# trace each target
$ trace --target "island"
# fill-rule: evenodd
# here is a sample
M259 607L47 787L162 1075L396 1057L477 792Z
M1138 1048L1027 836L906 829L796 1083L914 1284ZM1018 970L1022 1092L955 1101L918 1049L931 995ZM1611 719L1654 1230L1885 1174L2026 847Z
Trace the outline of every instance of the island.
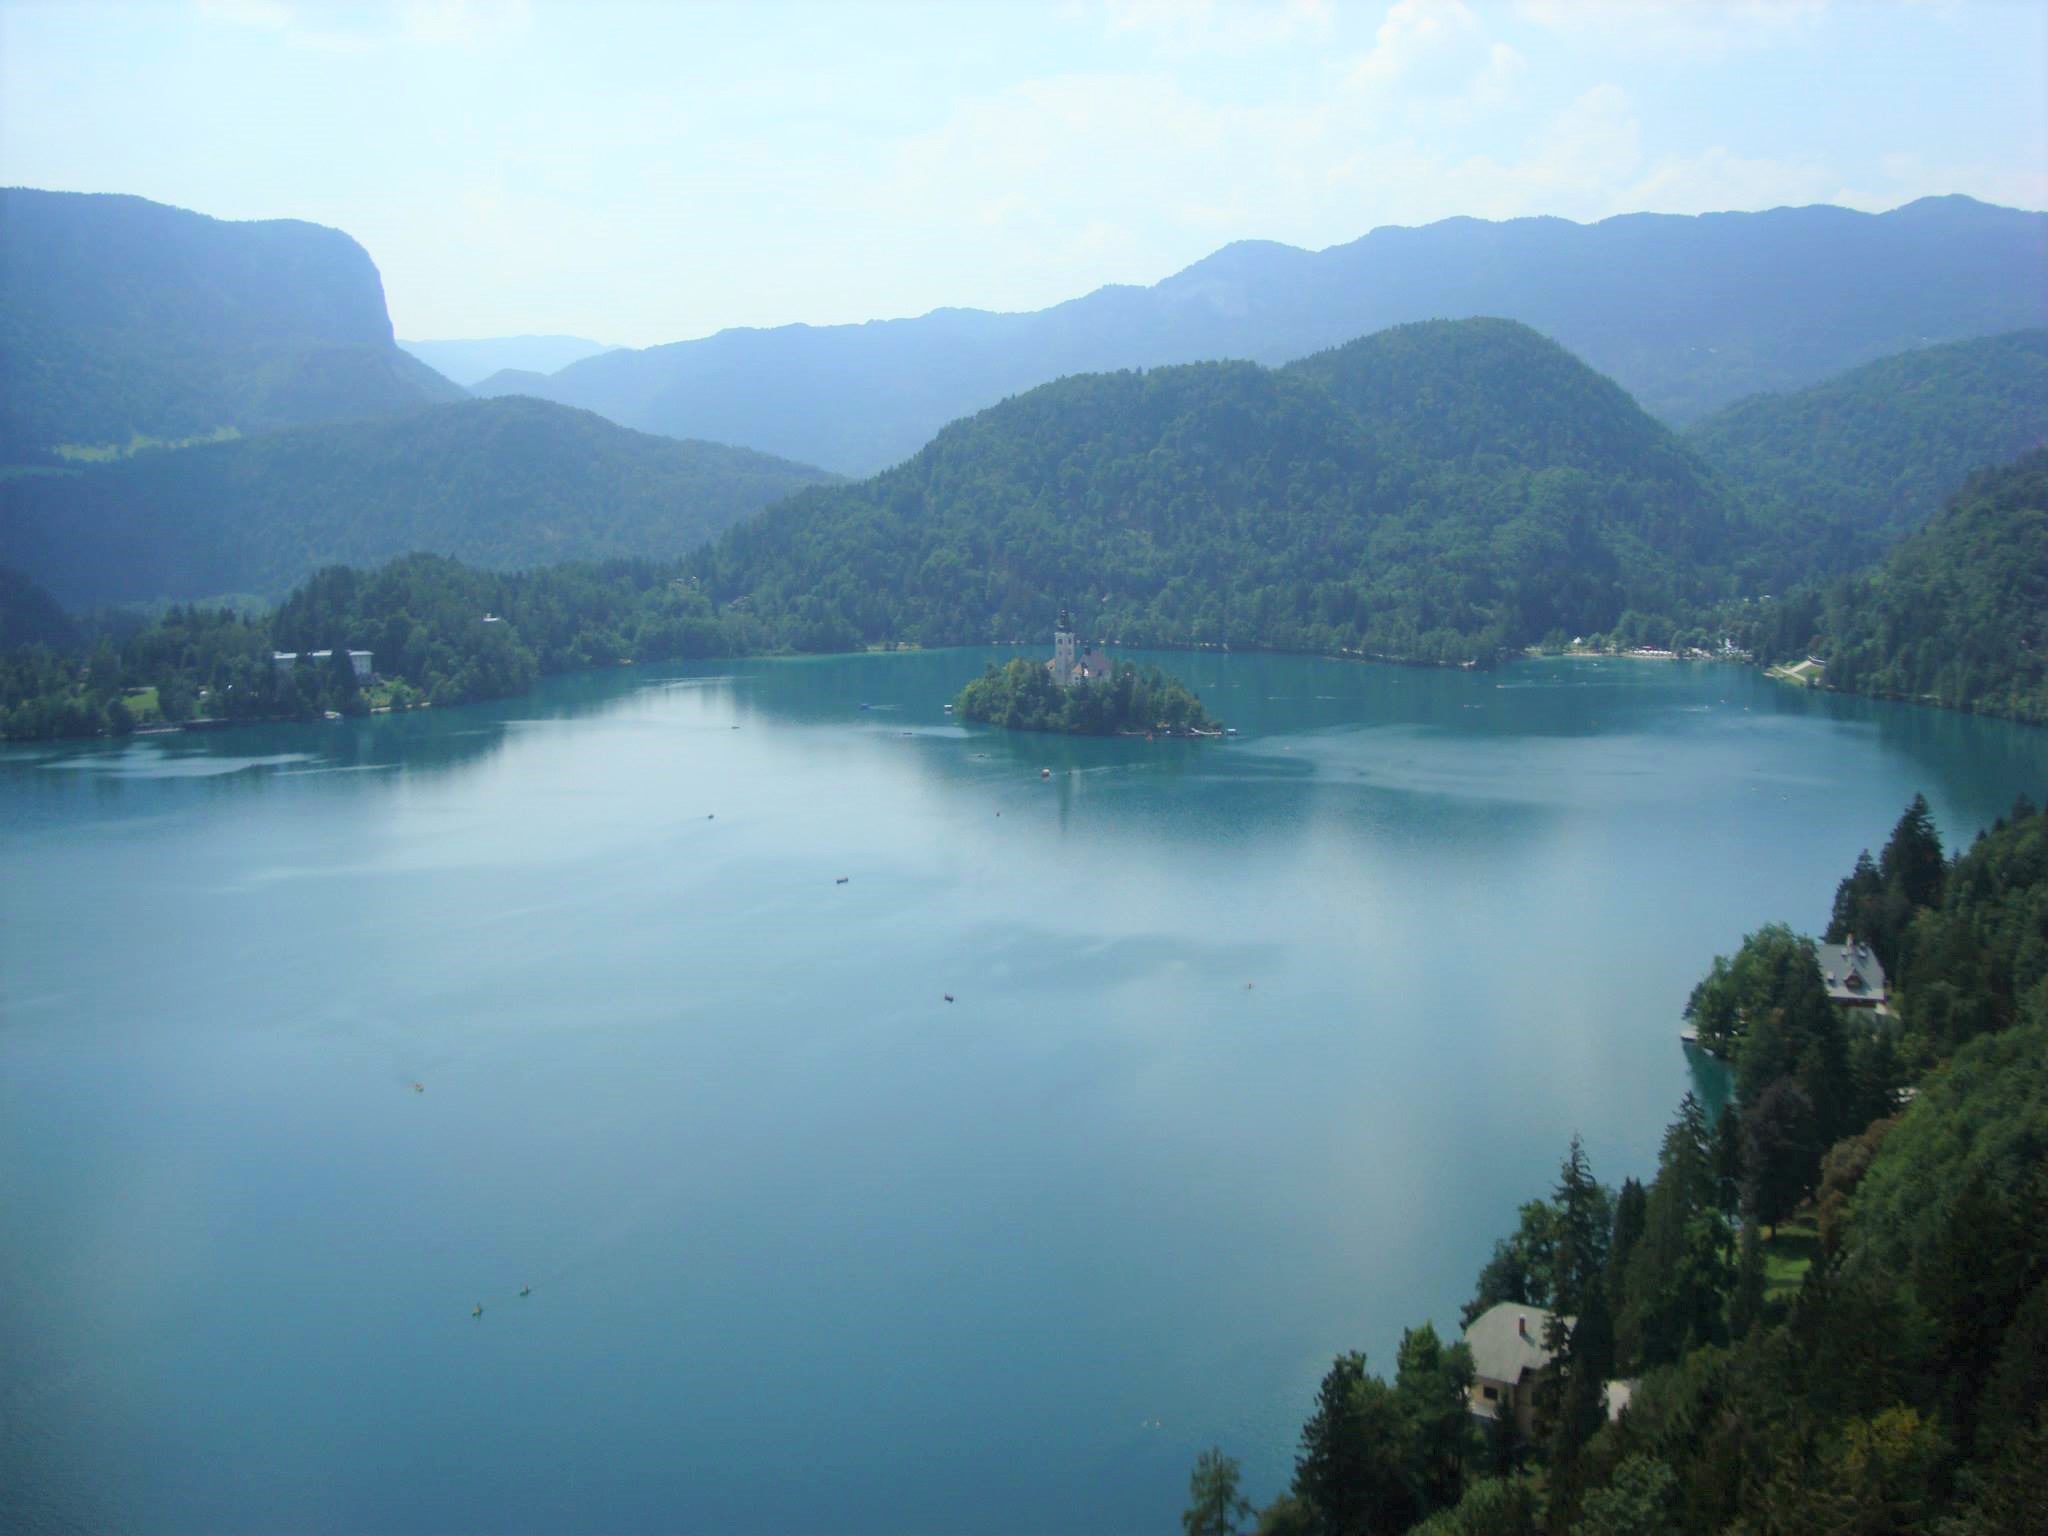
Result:
M1066 613L1062 612L1055 634L1055 655L1046 663L1019 658L999 668L993 663L958 694L954 706L957 716L1013 729L1087 735L1170 736L1222 736L1192 689L1154 666L1141 670L1130 662L1114 662L1097 648L1079 650Z

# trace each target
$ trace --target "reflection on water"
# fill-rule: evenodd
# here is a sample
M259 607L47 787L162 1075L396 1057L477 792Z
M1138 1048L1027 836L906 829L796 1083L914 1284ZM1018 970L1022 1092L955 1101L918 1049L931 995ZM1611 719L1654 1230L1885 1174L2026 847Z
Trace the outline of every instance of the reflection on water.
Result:
M1488 753L1515 758L1514 791L1534 798L1573 793L1564 782L1589 773L1600 792L1625 791L1628 778L1666 773L1673 713L1701 716L1695 724L1723 738L1732 727L1763 738L1803 725L1831 736L1864 737L1886 755L1913 764L1918 778L1973 824L2010 800L2002 786L2035 782L2042 775L2043 732L1953 712L1789 688L1745 669L1602 659L1523 663L1492 673L1368 666L1264 654L1133 653L1179 672L1241 733L1224 768L1221 743L1159 742L1143 746L1145 769L1166 775L1299 777L1346 773L1391 789L1456 793L1461 782L1492 799L1504 780ZM499 751L518 731L598 717L676 730L662 703L686 694L702 708L694 730L822 726L868 738L973 741L972 758L1065 771L1132 765L1135 745L984 731L954 724L940 708L983 665L1018 653L995 650L719 662L696 668L620 668L555 679L519 700L398 716L133 738L120 744L0 748L0 779L15 793L30 770L67 771L133 779L237 777L229 792L245 791L267 771L393 769L420 774L469 767ZM1603 737L1611 748L1592 766L1571 750L1573 741Z
M0 752L0 1525L36 1530L589 1528L741 1531L1172 1531L1195 1451L1223 1443L1263 1499L1286 1479L1294 1434L1331 1353L1362 1345L1384 1367L1404 1324L1451 1326L1484 1254L1580 1130L1603 1177L1645 1172L1679 1094L1725 1095L1723 1075L1677 1047L1677 1010L1709 959L1766 920L1819 926L1835 882L1921 789L1952 839L2048 784L2048 732L1799 692L1732 668L1560 661L1485 673L1414 671L1272 656L1164 656L1241 735L1230 742L1073 741L961 727L942 706L994 651L594 672L493 707Z

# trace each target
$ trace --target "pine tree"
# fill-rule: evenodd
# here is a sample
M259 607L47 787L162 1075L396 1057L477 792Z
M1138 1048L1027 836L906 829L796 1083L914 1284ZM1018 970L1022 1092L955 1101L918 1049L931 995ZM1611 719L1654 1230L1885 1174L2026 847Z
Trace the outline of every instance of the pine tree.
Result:
M1611 1301L1617 1301L1624 1294L1624 1281L1630 1257L1645 1231L1647 1198L1643 1185L1632 1176L1624 1179L1616 1199L1614 1220L1606 1272L1606 1288Z
M1579 1453L1603 1418L1602 1393L1615 1353L1614 1331L1604 1281L1611 1221L1608 1202L1594 1179L1580 1138L1574 1134L1552 1199L1558 1215L1553 1308L1545 1328L1544 1344L1553 1357L1542 1397L1552 1474L1551 1530L1564 1531L1576 1509L1576 1490L1580 1482Z
M1553 1269L1550 1330L1556 1337L1546 1338L1546 1346L1556 1351L1562 1344L1565 1330L1560 1318L1576 1314L1599 1283L1606 1263L1611 1214L1606 1196L1593 1178L1580 1136L1574 1134L1552 1198L1557 1215Z
M1886 886L1898 892L1912 908L1931 907L1940 904L1946 868L1942 846L1924 796L1918 793L1902 815L1880 857L1879 871Z
M1251 1513L1252 1507L1240 1494L1240 1463L1234 1458L1224 1455L1218 1446L1201 1452L1190 1478L1189 1505L1182 1515L1182 1524L1187 1536L1236 1536L1240 1521Z
M1339 1355L1323 1378L1313 1413L1303 1426L1292 1491L1315 1510L1329 1536L1345 1536L1363 1528L1356 1514L1358 1494L1366 1479L1366 1449L1363 1444L1358 1409L1359 1390L1365 1379L1365 1355L1355 1351Z
M1875 903L1882 894L1884 881L1868 849L1859 855L1852 873L1838 885L1825 938L1828 943L1843 943L1853 934L1868 935L1872 932Z
M1407 1449L1409 1487L1418 1513L1424 1514L1457 1503L1466 1465L1476 1448L1468 1396L1473 1377L1470 1351L1461 1343L1444 1348L1432 1324L1405 1331L1400 1344L1394 1391L1401 1411L1403 1441Z
M1735 1289L1729 1305L1729 1331L1732 1338L1739 1340L1746 1338L1763 1320L1765 1293L1765 1269L1757 1222L1751 1220L1744 1223L1740 1240Z
M1795 1081L1788 1077L1775 1082L1744 1121L1745 1165L1748 1176L1747 1203L1758 1220L1773 1227L1795 1208L1814 1184L1823 1147L1813 1103Z
M1732 1102L1724 1106L1715 1123L1714 1136L1714 1160L1716 1180L1716 1205L1724 1215L1733 1216L1739 1210L1743 1177L1743 1156L1740 1109Z

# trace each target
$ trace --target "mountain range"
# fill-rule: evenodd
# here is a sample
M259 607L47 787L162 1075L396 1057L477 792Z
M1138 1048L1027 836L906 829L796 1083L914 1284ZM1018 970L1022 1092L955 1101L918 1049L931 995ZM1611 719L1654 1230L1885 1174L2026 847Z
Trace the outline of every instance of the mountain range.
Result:
M1234 357L1273 365L1409 320L1489 316L1517 319L1558 340L1669 423L1687 424L1754 392L1794 390L1873 359L1927 344L2048 325L2048 216L1942 196L1874 215L1828 206L1685 217L1637 213L1584 226L1552 217L1494 223L1461 217L1418 228L1386 228L1318 253L1260 241L1234 244L1149 288L1109 287L1042 311L1012 314L956 309L859 325L727 330L707 338L586 358L552 374L502 373L477 382L478 394L524 393L586 408L637 429L741 443L850 474L867 474L912 454L945 423L1062 375Z
M7 472L0 472L0 562L17 567L4 607L38 632L52 615L35 582L70 606L281 593L317 569L425 551L499 571L641 557L682 576L689 614L607 620L601 644L562 639L549 655L603 654L630 630L652 654L989 640L1039 632L1070 602L1093 633L1126 643L1234 644L1456 662L1585 634L1694 641L1734 630L1770 650L1841 640L1849 674L2012 711L2034 686L1991 661L2019 587L1979 569L1997 528L2036 537L2033 520L1935 511L1966 474L2048 442L2048 335L2040 327L2043 216L1937 198L1878 216L1815 208L1699 219L1451 221L1312 254L1269 245L1236 245L1152 289L1110 289L1033 316L949 312L869 326L724 333L700 344L589 356L532 385L619 384L649 418L678 409L728 437L799 435L848 463L978 392L998 391L893 467L858 483L755 450L643 433L558 401L512 396L475 400L393 343L375 265L346 235L304 224L228 224L133 199L4 193ZM1931 641L1905 665L1892 642L1938 610L1975 662L1925 685ZM1418 307L1451 311L1497 298L1543 322L1487 317L1384 325L1316 351L1325 331ZM532 336L446 345L456 371L595 344ZM1070 373L1091 358L1165 352L1210 359ZM636 606L655 566L604 601ZM1873 642L1856 614L1903 614ZM1581 332L1581 357L1542 330Z
M608 345L581 337L557 335L527 335L495 338L442 340L398 340L397 346L461 386L471 386L491 375L506 372L547 374L589 357L612 350Z
M176 442L307 422L378 415L460 398L464 391L394 345L378 271L363 248L340 231L291 220L233 223L127 196L77 194L8 187L0 195L0 463L46 461L65 452L97 457L123 453L140 440Z

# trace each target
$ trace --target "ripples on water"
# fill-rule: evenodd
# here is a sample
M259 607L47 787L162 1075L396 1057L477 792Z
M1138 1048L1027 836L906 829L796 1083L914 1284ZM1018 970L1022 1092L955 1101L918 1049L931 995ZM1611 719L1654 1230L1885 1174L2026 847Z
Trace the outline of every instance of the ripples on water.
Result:
M1332 1353L1361 1345L1386 1369L1401 1327L1431 1318L1448 1334L1478 1266L1579 1129L1603 1177L1643 1172L1691 1074L1673 1036L1685 995L1713 955L1770 919L1818 928L1837 880L1921 789L1952 839L2048 784L2048 735L1970 718L1799 693L1731 668L1554 661L1497 674L1413 671L1279 657L1161 656L1243 733L1227 743L1072 741L963 728L940 707L986 657L961 652L592 674L492 708L0 754L0 1359L0 1522L35 1530L1173 1531L1195 1452L1221 1442L1262 1501L1285 1482L1294 1434Z

